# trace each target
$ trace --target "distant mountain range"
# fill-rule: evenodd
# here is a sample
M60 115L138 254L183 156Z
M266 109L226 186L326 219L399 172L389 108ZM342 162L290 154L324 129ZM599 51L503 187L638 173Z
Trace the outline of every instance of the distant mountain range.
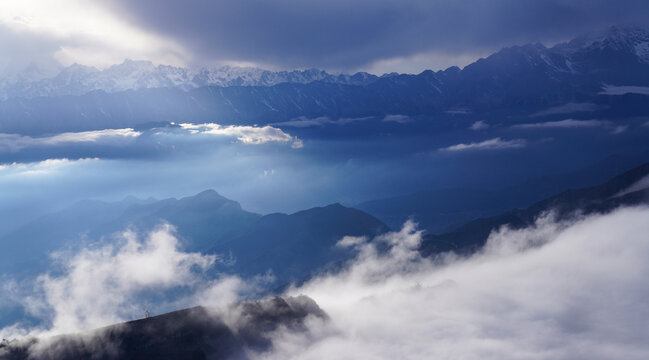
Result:
M493 216L515 208L524 208L569 188L582 188L599 184L619 174L646 162L649 158L648 152L631 156L611 156L587 167L556 175L550 175L529 179L517 185L494 189L470 188L458 188L423 190L398 196L367 201L352 206L376 217L393 229L399 229L408 218L415 221L422 230L429 234L441 234L449 232L475 219Z
M79 202L59 212L43 216L0 238L0 271L9 274L35 274L46 269L49 261L47 256L49 252L65 250L75 251L94 243L111 243L113 235L129 229L143 234L166 222L175 227L184 251L218 254L229 260L226 264L219 264L216 271L235 274L245 277L263 274L270 270L276 278L277 286L309 275L317 269L330 263L347 259L353 255L350 251L337 248L334 244L347 235L372 237L390 230L381 221L359 210L348 208L338 204L304 210L290 215L278 213L263 216L245 211L239 204L220 195L212 189L183 199L141 200L131 197L112 203L89 200Z
M426 235L421 245L420 250L424 256L433 256L443 252L452 251L462 253L469 253L481 248L485 243L490 233L505 225L515 229L531 226L539 216L550 211L555 212L557 219L565 221L573 219L579 216L598 213L605 213L621 206L633 206L645 204L649 204L649 162L621 174L602 184L586 188L567 190L556 195L535 203L525 209L514 209L493 217L479 219L471 221L455 230L442 234Z
M149 61L136 61L128 59L122 63L100 70L93 67L75 64L63 68L54 75L50 75L34 66L27 67L23 72L0 80L0 99L17 98L32 98L42 96L80 95L93 91L103 91L108 93L141 89L171 87L187 90L205 86L227 87L232 86L271 86L283 83L291 83L304 84L316 81L356 85L366 85L378 79L375 75L363 72L352 74L330 74L323 70L313 69L286 71L272 71L249 67L225 66L213 69L203 68L198 70L164 65L155 65Z
M46 97L27 98L13 97L0 103L0 131L21 133L131 126L143 123L173 121L210 122L246 124L268 124L302 117L311 118L326 116L333 119L400 114L409 116L463 114L553 115L583 110L583 104L601 110L603 116L635 116L649 114L649 103L645 100L649 91L649 33L643 29L613 27L602 33L577 39L548 48L538 43L506 48L461 69L456 67L437 72L425 71L417 75L391 75L378 78L363 73L350 76L332 76L320 71L278 72L274 73L252 70L245 76L234 70L204 76L204 81L196 74L186 85L187 71L136 62L128 62L103 71L74 67L54 77L63 84L93 83L86 88L70 85L74 90L54 90ZM35 87L46 92L60 87L43 83ZM179 75L159 75L160 72Z

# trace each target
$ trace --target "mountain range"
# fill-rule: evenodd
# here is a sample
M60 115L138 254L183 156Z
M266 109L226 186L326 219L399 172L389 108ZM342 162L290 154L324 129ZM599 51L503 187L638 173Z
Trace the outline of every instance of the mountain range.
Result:
M108 87L109 93L101 87L79 91L73 95L59 96L55 90L52 96L31 98L12 97L0 103L0 131L20 133L130 126L159 121L212 122L246 124L268 124L301 117L311 118L326 116L334 119L399 114L414 116L461 114L506 114L516 122L516 115L571 113L580 109L570 109L569 104L585 104L601 110L603 116L634 116L649 112L645 89L649 84L648 32L642 29L612 27L603 33L579 38L549 48L539 43L509 47L463 68L454 67L435 72L428 70L416 75L391 75L378 78L365 74L357 74L344 81L332 80L321 72L313 72L322 75L306 76L304 72L287 73L283 78L301 80L257 82L212 83L208 81L189 86L175 86L171 80L144 80L141 86L136 84L141 80L123 80L132 85ZM135 66L154 69L167 69L133 62L127 62L115 68ZM87 70L79 81L85 81L100 73ZM547 111L556 106L564 106L561 110ZM362 81L350 80L356 77Z
M205 86L271 86L283 83L291 83L304 84L316 81L345 84L360 85L368 84L378 79L375 75L363 72L352 74L331 74L319 69L312 69L285 71L272 71L249 67L224 66L212 69L204 68L196 70L166 65L155 65L149 61L138 61L127 59L122 63L100 70L93 67L75 64L62 68L52 76L34 66L28 67L21 73L0 79L0 99L17 98L31 98L45 96L79 95L100 90L108 93L140 89L170 87L187 90Z
M531 226L541 216L552 212L556 218L562 221L569 221L586 215L606 213L622 206L636 206L649 203L649 162L627 171L599 185L583 188L566 190L562 192L521 209L513 209L493 217L483 218L471 221L453 231L441 234L430 234L425 236L420 248L421 253L425 256L434 256L440 253L451 251L462 253L470 253L480 249L486 242L490 233L504 226L516 229Z
M271 349L270 334L280 327L303 332L306 316L314 316L326 321L328 317L312 299L302 296L296 298L280 297L234 304L226 311L230 314L240 314L243 321L237 322L235 328L223 318L223 312L202 307L197 307L114 325L78 334L67 334L48 339L27 338L0 342L0 359L52 358L69 359L84 358L176 358L180 356L184 358L240 358L250 351L261 352ZM621 206L636 206L649 203L649 162L623 173L602 184L585 188L564 191L524 209L514 209L497 216L472 221L454 231L439 235L426 235L419 251L425 256L434 256L450 251L466 254L479 250L485 243L489 233L505 225L515 228L529 226L542 214L552 211L565 222L586 214L605 213ZM350 229L362 232L379 226L379 232L384 230L379 223L361 212L335 204L322 208L316 208L291 215L273 214L259 218L252 228L234 241L246 246L248 237L258 238L247 250L258 249L264 256L290 269L293 265L283 263L288 258L300 257L303 249L312 247L311 238L326 227L338 226L339 220ZM189 198L162 201L176 208L184 208L214 203L231 206L232 202L210 190ZM147 206L158 203L153 200L139 201L129 198L114 207ZM264 260L258 256L252 256L246 266ZM331 246L331 241L314 247L322 251ZM261 245L265 237L271 239L266 245ZM327 235L331 235L337 230L329 230ZM275 232L275 238L266 236Z
M110 244L122 232L129 229L143 235L163 224L172 224L184 251L217 254L228 260L217 265L215 271L247 277L263 274L269 271L275 276L275 284L280 285L309 275L317 269L330 263L347 259L353 255L351 251L338 248L334 245L345 235L373 237L390 230L381 221L366 213L337 204L309 209L292 214L273 213L264 216L246 211L235 201L227 199L213 190L207 190L193 196L177 199L173 198L161 200L148 199L144 200L129 197L117 202L107 202L92 200L80 201L60 211L42 216L1 237L0 270L6 274L35 274L49 267L48 254L57 251L75 251L91 244Z

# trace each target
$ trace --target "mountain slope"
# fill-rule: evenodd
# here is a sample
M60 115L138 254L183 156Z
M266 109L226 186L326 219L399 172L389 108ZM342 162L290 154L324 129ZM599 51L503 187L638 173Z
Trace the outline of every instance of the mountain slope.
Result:
M147 231L164 222L172 224L183 238L185 249L189 251L202 251L218 243L234 236L244 229L253 224L259 219L260 215L243 210L238 202L225 198L213 190L207 190L195 195L179 199L172 198L148 204L142 204L129 207L116 219L90 232L90 236L95 238L130 227L139 231Z
M129 229L143 235L165 222L173 225L181 242L183 251L221 254L226 259L234 258L234 265L227 261L223 264L218 264L214 271L231 273L246 277L262 275L270 269L277 278L275 284L283 284L303 277L327 264L348 258L352 253L334 246L344 236L374 236L390 230L381 221L359 210L344 207L338 204L301 211L290 215L276 213L264 216L244 211L238 203L223 197L213 190L207 190L196 195L180 199L146 200L127 199L121 202L111 203L96 201L83 201L60 212L44 216L1 238L0 243L4 251L0 253L0 270L6 273L19 274L36 274L45 270L49 263L48 254L54 251L67 250L76 251L92 244L115 242L114 234Z
M531 225L542 214L553 210L559 219L567 219L578 214L586 214L607 212L621 206L630 206L649 203L649 162L624 173L600 185L587 188L566 191L534 204L527 208L509 211L494 217L474 220L451 232L438 235L426 235L421 245L420 250L425 257L447 251L468 252L474 251L484 245L491 231L505 225L515 228L520 228Z
M246 359L249 351L262 352L270 349L271 343L269 338L272 331L280 327L298 331L305 331L304 320L308 315L326 319L326 316L314 301L305 296L270 299L233 305L226 315L221 311L204 307L196 307L106 327L85 333L64 335L46 339L35 338L0 342L0 359L6 360L29 359L211 359ZM239 314L239 321L234 325L226 318Z
M354 206L380 219L393 229L399 229L406 220L411 219L418 223L419 228L431 234L440 234L448 232L472 220L494 216L515 208L524 208L566 189L593 186L601 183L621 173L645 163L649 158L649 153L641 153L630 156L611 156L586 167L555 175L547 175L526 180L522 183L504 188L488 189L459 188L423 190L414 193L363 202Z
M0 268L4 271L22 271L28 269L32 272L41 271L48 261L47 254L53 251L67 249L75 250L106 237L103 241L111 241L109 235L129 229L146 232L163 223L168 223L176 227L186 250L201 251L225 239L229 239L243 229L255 222L261 216L244 210L237 202L224 198L213 190L208 190L193 196L177 199L172 198L158 201L129 198L119 202L111 203L99 201L83 201L59 212L43 216L0 238L0 244L4 250L0 253Z
M235 260L230 271L249 276L259 275L271 270L279 285L300 279L328 264L349 258L352 254L350 251L336 247L336 243L345 236L366 236L370 237L389 231L388 227L374 217L359 210L344 207L337 204L309 209L289 215L277 213L264 216L242 234L233 238L228 242L209 249L211 253L232 254Z

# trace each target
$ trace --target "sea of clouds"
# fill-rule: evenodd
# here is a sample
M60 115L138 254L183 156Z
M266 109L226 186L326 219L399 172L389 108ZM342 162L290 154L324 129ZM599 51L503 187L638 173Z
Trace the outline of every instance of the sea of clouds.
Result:
M307 331L278 330L272 334L272 351L248 355L263 359L357 359L429 358L478 359L645 359L649 356L649 301L649 285L649 207L636 207L569 220L556 218L552 213L541 216L533 227L522 229L501 228L492 232L484 249L471 256L464 257L448 254L432 258L422 258L417 250L423 236L410 221L398 232L387 233L374 239L344 237L337 246L354 247L358 253L343 270L316 277L302 285L291 287L285 295L308 295L327 313L328 319L314 316L306 320ZM86 330L137 317L147 304L137 302L142 291L167 291L182 287L190 290L166 305L178 308L199 304L221 309L245 296L269 278L263 276L251 282L230 276L207 279L203 273L218 260L218 256L182 252L172 227L164 226L140 239L129 231L123 234L121 243L85 250L66 258L63 272L42 274L35 285L35 291L25 298L25 305L30 313L45 320L39 328L27 328L18 324L0 330L1 337L54 334Z

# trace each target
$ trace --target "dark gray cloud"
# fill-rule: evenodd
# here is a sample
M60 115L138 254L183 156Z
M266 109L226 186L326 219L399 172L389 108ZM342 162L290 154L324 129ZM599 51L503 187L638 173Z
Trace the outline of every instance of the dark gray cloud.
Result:
M456 55L471 53L482 54L510 44L537 41L549 43L567 39L575 35L604 28L613 24L644 24L649 18L649 2L635 0L621 1L599 0L483 0L463 1L441 0L437 1L419 0L360 0L356 1L326 0L301 1L291 0L264 1L260 0L223 1L201 0L184 1L162 0L144 0L138 1L112 0L108 3L134 23L173 38L189 48L197 61L246 61L283 67L320 67L334 69L352 69L365 66L377 60L399 57L408 57L427 52Z

